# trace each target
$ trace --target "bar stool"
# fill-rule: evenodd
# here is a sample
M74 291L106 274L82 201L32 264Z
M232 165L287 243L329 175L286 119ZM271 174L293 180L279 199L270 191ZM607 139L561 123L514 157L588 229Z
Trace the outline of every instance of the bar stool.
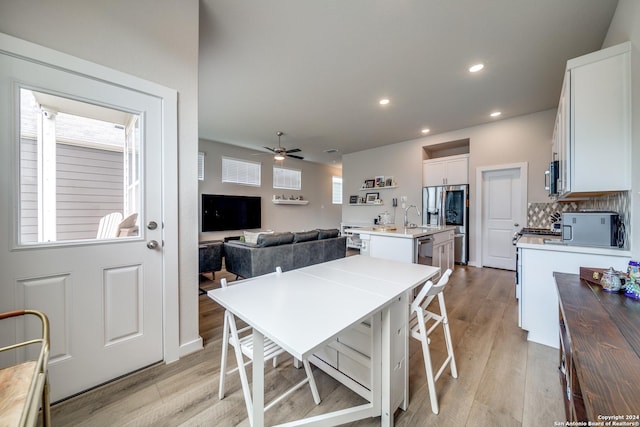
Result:
M227 375L239 371L244 396L250 424L253 425L253 407L251 393L245 368L252 363L253 351L253 329L249 327L238 329L236 323L235 316L225 309L219 389L219 399L223 400L225 393L225 379ZM309 360L302 360L306 374L306 378L289 389L266 405L265 412L293 392L309 382L315 404L319 404L321 401L310 365ZM277 367L277 357L285 352L282 348L269 339L265 337L264 344L264 361L273 360L273 366ZM227 371L227 349L230 344L234 349L237 364L236 368ZM221 278L220 283L222 288L226 288L228 284L225 278ZM278 266L275 274L282 273ZM243 281L235 281L234 285ZM249 359L246 363L244 357Z
M458 377L451 338L443 291L453 270L448 269L434 286L430 280L424 285L410 306L411 316L409 324L410 330L410 336L420 341L422 345L426 374L430 397L431 405L433 413L438 414L439 410L438 402L435 387L435 383L441 375L446 367L450 365L451 373L454 378ZM443 326L445 342L447 351L447 357L434 375L429 348L430 339L429 336L439 324ZM426 309L437 294L440 311L439 315ZM428 323L432 321L434 322L429 327Z

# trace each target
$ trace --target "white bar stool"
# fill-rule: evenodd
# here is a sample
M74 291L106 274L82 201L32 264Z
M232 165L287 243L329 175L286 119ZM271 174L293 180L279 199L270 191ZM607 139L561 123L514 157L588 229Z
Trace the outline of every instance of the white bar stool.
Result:
M248 326L238 330L235 317L231 312L225 309L219 389L219 399L223 400L225 393L225 377L239 370L242 387L250 424L253 425L253 407L251 393L245 368L252 363L253 351L253 329ZM319 404L321 401L310 365L309 360L302 360L306 374L306 378L283 393L265 406L265 412L293 392L309 382L315 404ZM277 367L277 357L285 352L282 348L269 339L265 337L264 342L264 361L273 360L273 366ZM236 368L227 371L227 353L228 345L231 345L234 349L237 364ZM222 289L228 286L226 279L222 278L220 282ZM277 272L272 274L282 273L279 266ZM245 362L243 356L246 356L249 360ZM235 281L234 285L243 281Z
M438 402L435 387L435 383L443 372L447 365L450 365L451 373L454 378L458 377L451 338L443 291L447 283L452 272L451 268L447 270L441 277L435 286L430 280L424 285L410 306L411 312L411 318L409 323L410 331L410 336L420 341L422 345L426 374L430 397L431 405L433 413L438 414L439 410ZM429 348L430 339L429 336L440 323L443 327L445 341L447 352L447 357L434 375ZM434 313L426 309L437 294L440 310L440 314ZM428 323L433 320L433 323L427 329Z

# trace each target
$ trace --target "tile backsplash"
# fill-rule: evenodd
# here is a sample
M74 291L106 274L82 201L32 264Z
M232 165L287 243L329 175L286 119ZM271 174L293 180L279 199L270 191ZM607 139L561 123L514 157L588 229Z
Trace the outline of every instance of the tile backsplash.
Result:
M575 211L579 209L577 202L565 202L561 203L555 202L549 203L528 203L527 222L527 227L544 228L551 228L553 221L551 215L557 212L559 213Z
M551 228L553 224L552 214L556 213L568 212L580 210L604 210L617 212L622 218L625 226L626 236L630 236L630 216L631 196L631 192L618 192L610 195L592 199L569 202L531 203L528 204L527 220L527 227ZM627 247L629 246L627 241Z

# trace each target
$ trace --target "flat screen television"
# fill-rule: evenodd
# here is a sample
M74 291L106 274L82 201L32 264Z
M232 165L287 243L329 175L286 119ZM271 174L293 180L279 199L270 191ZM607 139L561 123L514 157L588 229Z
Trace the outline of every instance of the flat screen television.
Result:
M254 229L261 227L261 197L257 196L213 195L206 194L202 194L202 232L231 230Z

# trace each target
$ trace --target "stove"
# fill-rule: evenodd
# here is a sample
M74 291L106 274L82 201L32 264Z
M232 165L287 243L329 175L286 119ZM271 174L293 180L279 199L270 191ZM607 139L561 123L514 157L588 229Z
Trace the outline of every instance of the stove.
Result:
M559 237L562 235L560 230L556 231L546 228L542 228L524 227L518 232L514 234L512 241L513 244L516 245L521 236L525 235L544 236L555 236Z
M521 229L518 233L521 236L526 234L531 235L540 235L557 236L561 236L561 231L556 231L546 228L528 228L526 227Z

